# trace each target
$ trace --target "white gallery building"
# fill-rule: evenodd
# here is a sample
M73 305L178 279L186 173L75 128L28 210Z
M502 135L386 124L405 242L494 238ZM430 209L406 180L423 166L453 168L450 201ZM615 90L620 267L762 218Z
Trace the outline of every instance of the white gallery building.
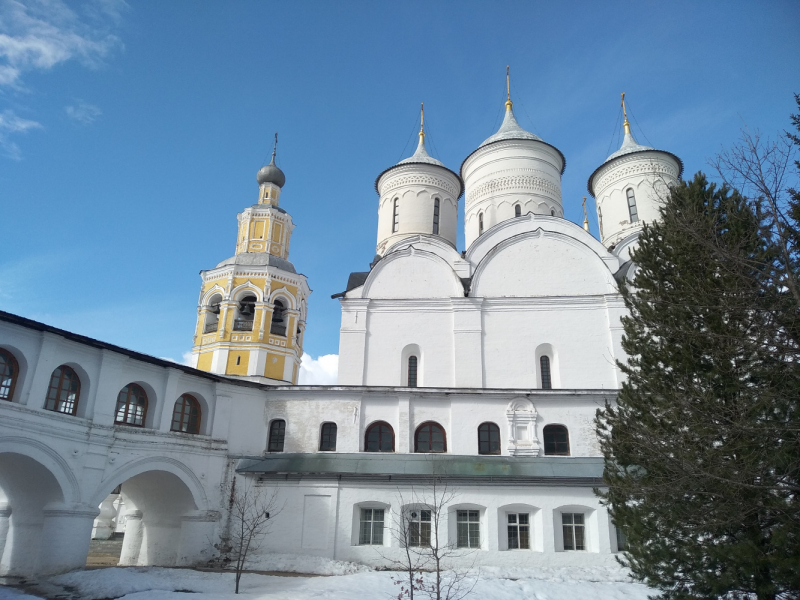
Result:
M0 311L0 575L47 574L83 567L91 540L124 530L121 565L207 565L228 530L231 485L276 491L281 509L260 553L302 554L377 565L402 552L396 525L411 513L416 522L412 545L430 543L429 483L437 476L451 491L438 540L469 550L468 563L504 566L612 565L623 541L592 489L602 485L603 464L593 424L596 410L614 399L621 382L623 304L618 287L636 269L628 257L644 222L657 218L659 200L682 173L682 162L673 154L637 144L625 119L624 144L588 177L588 191L596 200L601 240L563 217L561 179L567 165L560 150L517 125L509 98L501 128L465 157L458 174L427 154L422 129L416 153L378 175L378 246L369 271L351 273L343 293L338 386L297 386L310 288L288 259L293 220L278 201L286 178L273 161L258 173L259 201L240 213L235 256L202 273L193 367L178 365ZM466 250L455 246L460 198L464 198Z

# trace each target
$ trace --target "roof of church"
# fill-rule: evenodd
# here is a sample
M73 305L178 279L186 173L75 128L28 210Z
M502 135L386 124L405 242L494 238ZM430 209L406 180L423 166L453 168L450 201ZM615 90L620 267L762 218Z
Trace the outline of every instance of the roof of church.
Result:
M582 485L593 486L602 485L603 457L582 457L498 456L364 452L360 453L310 454L292 453L268 454L262 457L242 458L235 469L240 473L274 474L285 477L290 475L343 478L349 476L357 477L362 479L411 480L423 481L435 476L446 476L450 482L511 483L554 485Z
M516 120L512 108L509 106L505 113L503 121L497 132L485 140L479 147L479 148L498 141L523 139L526 140L545 141L538 136L523 129Z
M682 160L676 155L670 152L639 144L630 132L626 131L624 135L623 142L619 149L607 157L605 161L592 172L588 179L587 186L587 190L593 198L595 195L592 184L593 179L600 169L610 162L621 157L633 154L645 152L659 152L668 155L677 161L679 167L679 171L677 177L680 178L682 174L684 166Z
M228 265L267 266L273 266L292 273L296 273L294 265L289 261L280 257L264 252L246 252L238 254L223 261L218 264L217 268Z
M375 190L380 195L378 184L382 177L390 171L398 167L416 164L422 164L434 166L445 169L456 177L459 183L459 191L457 197L459 199L464 190L464 186L463 182L459 176L440 161L430 156L426 150L424 140L424 134L420 131L418 147L412 156L402 160L381 172L377 177L375 181Z
M526 140L539 142L554 149L558 153L562 160L562 166L561 173L563 174L566 168L566 159L561 151L538 136L523 129L518 123L514 115L510 100L506 105L506 109L503 121L497 132L486 139L471 153L462 162L460 171L463 175L463 169L464 165L469 158L479 150L494 143L513 140Z

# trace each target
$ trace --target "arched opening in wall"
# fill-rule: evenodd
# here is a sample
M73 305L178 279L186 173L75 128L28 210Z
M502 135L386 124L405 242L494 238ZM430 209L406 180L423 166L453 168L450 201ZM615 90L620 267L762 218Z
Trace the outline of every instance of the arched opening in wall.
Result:
M284 448L286 429L286 422L282 419L275 419L270 423L268 445L268 452L283 452Z
M562 387L559 370L559 356L554 347L550 343L540 344L536 349L535 354L535 380L534 387L541 389L556 389Z
M255 311L255 306L257 299L255 295L251 293L247 293L237 302L237 314L234 320L233 331L252 331L253 327Z
M71 415L77 414L78 404L80 398L81 386L80 380L75 370L66 365L61 365L55 369L51 375L45 402L44 409Z
M138 427L144 427L147 415L148 401L148 396L143 387L135 383L130 383L122 388L118 395L115 416L115 424L127 425Z
M570 451L569 436L567 428L562 425L546 425L543 430L544 452L545 456L570 456Z
M439 229L440 207L440 198L434 198L433 225L432 232L435 236L439 234Z
M270 333L274 335L286 336L287 323L286 314L286 307L285 302L279 299L275 299L273 303L273 310L270 328Z
M191 490L176 474L162 470L150 470L129 478L111 490L99 505L100 514L94 520L91 531L91 543L86 566L183 566L206 563L212 555L217 517L217 513L200 511Z
M409 344L402 349L400 360L400 385L408 387L416 387L423 385L422 370L422 353L420 347L416 344Z
M516 217L520 217L521 215L521 205L519 204L515 204L514 209L514 216Z
M200 404L196 398L189 394L182 394L174 404L171 426L171 431L192 434L196 434L200 433L201 420L202 414Z
M0 456L0 576L30 576L39 573L54 573L81 567L85 564L88 540L82 545L73 543L71 532L62 530L70 525L79 529L83 524L87 536L94 513L71 523L65 519L69 506L64 505L65 497L62 487L51 470L40 462L26 455L13 452L2 452Z
M19 378L20 372L19 364L15 357L7 350L0 348L0 400L13 401L14 395Z
M478 235L482 235L484 231L484 214L485 213L481 212L478 215Z
M446 433L443 427L436 422L430 421L419 426L416 431L414 438L414 453L447 453Z
M383 421L378 421L371 424L365 432L364 447L364 452L395 452L394 433L393 428L387 423Z
M206 307L206 313L203 331L205 333L212 333L218 331L220 314L221 310L220 305L222 301L222 297L221 294L214 294L208 301Z
M637 222L639 219L634 190L631 187L626 190L627 205L628 204L630 220L631 223Z
M499 426L492 422L483 422L478 428L478 452L482 455L501 455L500 436Z
M540 356L540 384L542 389L552 389L552 384L550 364L550 358L546 355Z
M393 214L392 229L392 233L397 233L399 230L399 198L395 198L393 201Z

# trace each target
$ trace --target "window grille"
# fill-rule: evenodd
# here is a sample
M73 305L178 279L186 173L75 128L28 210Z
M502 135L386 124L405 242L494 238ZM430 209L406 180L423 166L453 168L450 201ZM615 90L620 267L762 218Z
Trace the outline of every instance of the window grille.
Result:
M412 355L408 357L407 382L407 387L417 387L418 358Z
M147 396L143 388L136 384L132 383L122 388L118 395L116 411L115 423L133 426L143 427L145 422L148 402Z
M399 199L395 198L393 204L393 218L392 233L398 232L399 228Z
M639 220L635 196L634 192L632 188L628 188L626 193L630 217L630 222L633 223Z
M280 418L272 422L270 428L268 447L268 452L283 452L284 448L285 434L286 422Z
M530 526L528 513L507 513L508 549L530 549Z
M174 406L172 421L171 426L171 431L195 434L200 432L201 412L199 402L192 396L188 394L183 394L176 402Z
M457 547L464 548L480 548L480 519L478 510L457 510Z
M562 513L562 522L564 550L585 550L585 531L584 514L580 513Z
M550 360L548 356L545 355L540 357L541 383L541 389L552 389L552 385L550 365Z
M446 452L446 433L442 426L434 422L430 422L422 424L418 427L415 433L415 452L422 453L442 453Z
M566 427L562 425L546 425L543 431L545 455L569 456L570 454L568 431Z
M62 365L53 371L51 376L44 409L71 415L76 415L78 401L80 393L80 381L75 371L66 365Z
M359 541L359 545L383 545L384 515L384 509L361 509L361 515Z
M515 207L515 217L520 217L521 215L521 206L518 204L516 204Z
M0 349L0 400L12 401L15 387L19 371L18 363L14 357L7 351Z
M321 430L319 449L321 451L336 451L337 431L337 425L334 423L323 423Z
M434 201L433 224L433 234L439 235L439 219L440 205L440 201L437 197Z
M413 547L429 547L431 544L431 510L412 510L408 516L408 546Z
M494 423L487 422L480 425L478 429L479 454L486 455L497 455L501 454L500 443L500 434L499 427Z
M379 421L370 425L366 432L365 437L364 451L369 452L394 452L394 436L392 427L387 422Z

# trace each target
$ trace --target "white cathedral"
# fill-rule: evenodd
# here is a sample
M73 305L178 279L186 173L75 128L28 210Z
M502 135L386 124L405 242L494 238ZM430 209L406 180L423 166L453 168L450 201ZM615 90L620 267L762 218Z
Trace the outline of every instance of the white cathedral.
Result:
M344 292L334 295L342 304L338 386L297 386L310 288L288 259L293 220L279 202L286 177L273 161L258 172L258 202L240 213L235 255L203 273L192 367L176 364L0 311L0 575L45 575L84 567L90 541L124 529L121 565L205 565L230 526L228 510L232 483L276 491L280 506L253 568L270 553L308 555L380 566L403 551L397 523L412 517L416 532L409 543L423 545L431 542L431 513L424 492L435 475L454 493L442 517L438 540L466 550L469 564L521 567L611 565L624 542L592 488L601 487L603 464L593 422L597 408L614 401L622 379L621 318L626 312L618 286L636 270L629 257L644 223L657 218L660 198L681 176L683 165L675 154L637 144L625 117L623 144L588 177L588 192L595 198L601 240L563 217L561 182L567 161L556 147L518 126L509 96L502 126L464 159L458 174L427 154L422 126L415 154L378 174L378 249L369 271L351 273ZM456 247L460 197L464 197L466 251Z

